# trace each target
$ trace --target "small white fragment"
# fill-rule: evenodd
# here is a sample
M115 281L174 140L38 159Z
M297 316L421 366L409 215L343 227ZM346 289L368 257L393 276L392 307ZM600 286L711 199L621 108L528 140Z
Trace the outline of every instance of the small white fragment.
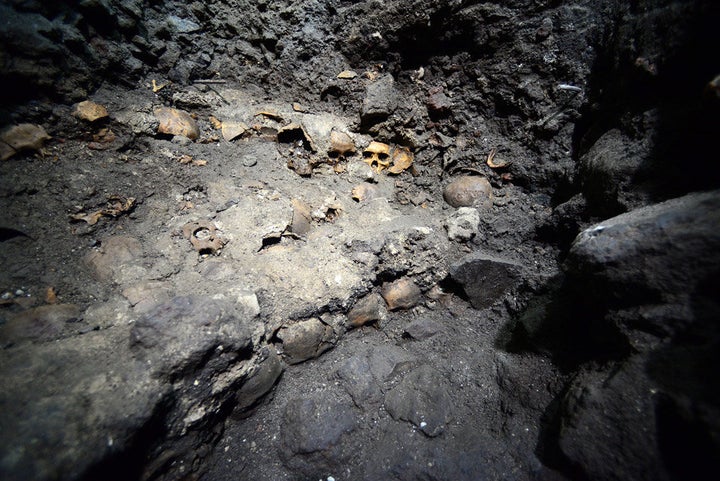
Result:
M335 481L335 478L331 476L328 476L327 479L327 481Z
M195 380L193 384L194 386L198 386L200 384L199 381L200 380Z
M582 88L575 86L567 84L559 84L557 87L558 90L565 90L577 92L582 92L583 90Z
M427 423L423 421L423 422L420 423L419 427L422 429L426 427L427 425Z

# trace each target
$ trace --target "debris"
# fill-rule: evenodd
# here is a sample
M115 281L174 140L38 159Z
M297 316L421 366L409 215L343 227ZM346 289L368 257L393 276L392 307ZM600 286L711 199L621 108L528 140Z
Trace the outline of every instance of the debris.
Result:
M362 125L368 127L384 121L397 109L399 99L399 95L398 91L395 87L395 82L393 76L389 74L386 74L381 76L375 81L367 86L360 117Z
M225 121L221 123L221 129L223 137L227 142L232 141L238 138L248 131L249 127L245 123L237 121Z
M475 237L479 232L480 215L477 209L469 207L461 207L454 212L445 220L444 226L447 230L448 238L453 241L464 242L468 241Z
M477 176L461 176L446 186L443 192L443 196L446 202L454 207L467 207L480 206L489 207L492 202L492 187L486 178Z
M302 113L307 112L307 109L297 102L293 102L292 105L293 110L297 112L301 112Z
M386 320L387 314L385 304L379 294L375 293L371 293L355 303L352 309L347 314L349 328L356 328L369 323Z
M170 83L171 82L166 82L162 84L158 84L154 78L152 81L152 89L153 93L157 93L158 92L169 85Z
M388 167L388 172L394 174L399 174L408 169L412 166L414 158L413 154L410 151L407 147L396 147L393 152L392 159L392 166Z
M194 80L193 83L198 84L216 84L220 85L228 83L226 82L228 81L221 79L197 79L199 80Z
M106 127L99 130L93 136L93 141L87 144L88 148L92 150L105 150L109 148L111 143L116 140L116 136L111 129Z
M211 115L209 117L209 121L213 127L213 128L217 129L221 129L223 124L224 123L215 117L215 116Z
M509 161L495 161L496 150L494 147L489 153L487 157L486 164L491 168L495 169L499 169L504 168L510 165Z
M427 107L430 114L438 116L446 115L450 112L452 105L450 98L444 93L443 87L434 87L429 90L428 94Z
M106 207L91 213L90 214L82 213L75 214L70 216L72 220L83 221L90 225L95 225L103 216L107 216L115 218L132 210L135 204L136 199L132 197L110 196L108 199Z
M338 80L339 79L346 79L348 80L356 78L358 74L354 71L350 70L345 70L341 72L337 75Z
M474 309L482 309L490 306L502 298L505 293L520 283L522 279L522 266L512 261L484 254L479 252L475 252L452 264L449 271L451 278L461 286Z
M159 122L158 133L164 134L184 136L191 140L198 139L200 132L197 123L187 112L177 109L166 107L161 107L154 110L154 113Z
M227 242L219 233L214 223L202 220L197 222L192 222L185 225L182 230L183 236L188 239L200 255L217 255Z
M376 172L380 172L390 166L390 146L384 143L372 141L363 152L364 161L373 168Z
M413 281L407 278L403 278L392 282L384 284L381 291L382 296L385 300L390 311L401 309L409 309L419 304L422 296L421 291Z
M45 141L51 138L42 127L34 124L25 123L18 125L12 126L0 134L0 160L6 160L21 151L41 151Z
M351 137L347 133L335 130L332 130L330 134L330 146L328 152L328 154L331 158L343 160L348 156L353 154L357 151L355 145Z
M73 113L74 116L80 119L90 122L94 122L98 120L106 119L109 115L107 109L103 106L88 99L77 104Z

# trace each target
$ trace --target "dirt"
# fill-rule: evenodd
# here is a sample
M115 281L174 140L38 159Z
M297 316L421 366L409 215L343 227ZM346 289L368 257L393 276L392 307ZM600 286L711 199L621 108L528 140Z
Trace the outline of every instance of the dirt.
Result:
M65 424L80 433L71 441L46 441L56 452L39 468L32 447L2 454L2 472L14 479L201 479L210 481L300 479L597 479L557 438L563 405L573 384L595 368L600 378L628 355L611 340L599 350L576 355L572 339L539 344L521 327L562 285L566 256L576 235L597 221L661 200L719 186L717 169L695 159L691 166L707 173L666 188L676 170L653 171L680 147L674 137L657 140L675 111L708 119L693 146L712 145L717 91L695 104L665 100L659 93L682 66L681 53L695 42L682 27L717 8L658 1L628 8L613 3L517 1L508 5L468 2L305 2L290 5L266 2L91 2L56 7L9 1L1 8L22 20L2 30L10 63L5 75L19 95L1 111L2 124L40 124L51 138L0 163L0 333L7 390L1 401L29 418L29 428L7 415L3 430L18 429L22 447L40 432L55 432L55 424L31 421L47 412L46 402L57 398ZM62 365L71 394L33 394L33 384L20 381L24 364L40 386L65 348L83 368ZM387 169L362 151L375 140L412 155L412 165ZM159 127L157 107L181 109L198 128L173 135ZM110 116L91 122L72 114L81 99L105 106ZM482 177L483 187L449 203L447 186L457 180L474 186ZM678 24L665 46L644 25L654 18L661 25ZM128 423L107 421L126 393L138 391L138 399L128 396ZM344 132L356 149L339 154L331 151L331 132ZM699 86L711 81L710 66L690 70ZM355 306L363 306L362 322L349 319ZM605 74L609 69L628 81L621 86ZM225 139L221 123L242 133ZM33 48L24 52L20 36L29 35ZM613 91L629 102L622 107L609 97Z

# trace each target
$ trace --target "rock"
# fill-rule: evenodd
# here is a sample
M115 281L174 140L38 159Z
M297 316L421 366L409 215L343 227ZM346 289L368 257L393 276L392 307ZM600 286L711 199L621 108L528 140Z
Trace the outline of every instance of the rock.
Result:
M406 326L402 337L408 337L418 341L427 339L432 337L441 331L442 327L437 323L428 319L417 319Z
M402 278L383 285L381 292L382 296L385 300L390 311L401 309L409 309L419 304L422 299L422 293L417 285L410 279L406 278Z
M482 309L490 306L500 299L506 292L518 284L521 280L522 266L514 262L477 252L465 257L452 265L449 272L452 279L461 285L472 306L477 309Z
M281 341L283 346L283 353L286 358L288 363L295 364L317 357L332 347L334 341L332 328L314 317L282 328L278 331L277 336Z
M242 413L250 408L273 387L283 371L283 365L274 347L268 345L261 350L255 365L242 386L238 391L236 396L237 404L234 411Z
M98 120L105 119L109 116L107 109L103 106L88 99L77 104L73 113L74 116L80 119L90 122L94 122Z
M345 70L341 72L337 75L338 80L339 79L345 79L349 80L353 79L357 77L357 73L355 71L349 70Z
M0 133L0 161L6 160L19 152L26 151L40 151L43 147L45 141L51 138L41 126L26 123L10 127Z
M86 334L39 345L30 344L3 351L0 384L2 407L0 414L0 478L8 481L37 480L72 480L94 478L86 475L92 467L97 475L94 479L109 479L131 467L114 465L112 474L99 468L102 462L114 456L120 456L134 445L133 440L142 427L159 420L156 408L163 403L167 392L159 382L150 377L146 368L134 359L127 346L128 327L122 327L90 332ZM155 440L153 433L145 431L148 443Z
M642 198L639 193L632 190L632 184L642 164L649 155L647 151L642 150L642 144L625 136L617 128L604 133L580 159L579 174L583 194L587 202L587 207L593 215L605 217L616 215L630 208L636 207Z
M357 185L353 188L351 194L353 199L359 202L365 202L382 197L383 196L378 186L366 183Z
M199 24L191 20L182 18L175 15L168 15L167 20L168 24L178 33L183 34L199 32L202 28Z
M48 341L57 339L72 332L72 328L67 323L77 323L81 318L80 309L74 304L55 304L36 307L20 313L12 317L5 323L0 326L0 344L4 346L15 344L24 341Z
M402 371L406 367L414 363L414 358L403 350L395 346L383 345L370 348L353 356L342 363L335 373L345 389L351 396L355 405L365 410L376 404L380 403L383 399L383 386Z
M361 123L367 127L385 120L394 112L397 107L397 100L398 94L395 88L395 82L392 75L387 74L380 77L372 83L368 85L363 103L361 114Z
M461 242L466 242L474 238L479 232L480 215L477 209L469 207L461 207L454 212L445 220L444 225L447 231L449 240Z
M345 434L352 432L357 427L357 418L351 405L345 404L319 394L315 394L288 401L283 414L282 447L283 454L289 459L293 457L318 453L327 458L337 458L340 442Z
M450 409L452 404L447 392L448 388L442 376L429 366L425 365L416 369L406 376L391 390L385 395L385 406L388 412L394 419L408 421L412 423L425 434L431 437L437 436L443 432L451 417Z
M452 102L444 92L442 87L434 87L429 90L427 104L428 111L431 116L444 116L450 113L452 106Z
M212 361L223 364L234 360L223 357L226 352L232 357L236 353L250 348L252 330L247 320L237 318L232 304L203 297L182 296L158 304L140 317L133 326L130 338L131 346L139 356L152 362L151 367L154 374L166 379L171 379L185 373L201 368ZM221 370L221 366L216 364L215 370Z
M385 303L380 295L376 293L372 293L356 302L352 309L348 312L347 316L349 327L359 327L368 323L385 320L387 315L385 307Z
M579 286L576 296L584 296L586 292L592 292L593 311L608 328L622 334L636 349L645 350L664 339L676 335L697 320L696 306L706 304L707 288L720 270L720 191L689 195L632 211L604 221L581 232L573 243L566 264L569 286ZM652 334L655 339L647 338L646 333Z
M158 304L169 300L172 296L172 291L166 283L158 281L145 281L131 285L123 290L122 294L134 309L135 313L142 313L146 312Z
M179 136L183 136L191 140L197 139L200 133L199 128L195 120L187 112L177 109L165 107L161 107L154 110L154 113L159 123L157 133Z
M623 368L609 372L593 372L583 373L574 380L563 400L562 410L563 420L559 438L559 446L563 454L575 465L581 468L589 480L649 479L658 480L669 480L658 442L660 425L656 406L660 397L652 394L658 390L643 372L643 363L636 358L625 364Z
M157 117L148 113L134 110L135 109L126 109L115 114L115 117L118 122L129 127L134 134L139 135L154 136L158 130L160 123Z
M478 207L487 208L492 205L492 187L486 178L475 176L461 176L454 180L443 189L443 197L448 204L454 207Z

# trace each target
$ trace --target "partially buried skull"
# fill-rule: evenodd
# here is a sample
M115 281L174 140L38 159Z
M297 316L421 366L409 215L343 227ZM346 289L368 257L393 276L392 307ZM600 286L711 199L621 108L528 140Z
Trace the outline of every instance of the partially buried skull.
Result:
M334 130L330 133L330 146L328 152L328 156L332 159L344 160L347 157L355 153L356 151L355 145L351 137L346 133Z
M372 141L363 152L364 161L378 172L388 168L391 162L390 155L390 147L388 144Z

